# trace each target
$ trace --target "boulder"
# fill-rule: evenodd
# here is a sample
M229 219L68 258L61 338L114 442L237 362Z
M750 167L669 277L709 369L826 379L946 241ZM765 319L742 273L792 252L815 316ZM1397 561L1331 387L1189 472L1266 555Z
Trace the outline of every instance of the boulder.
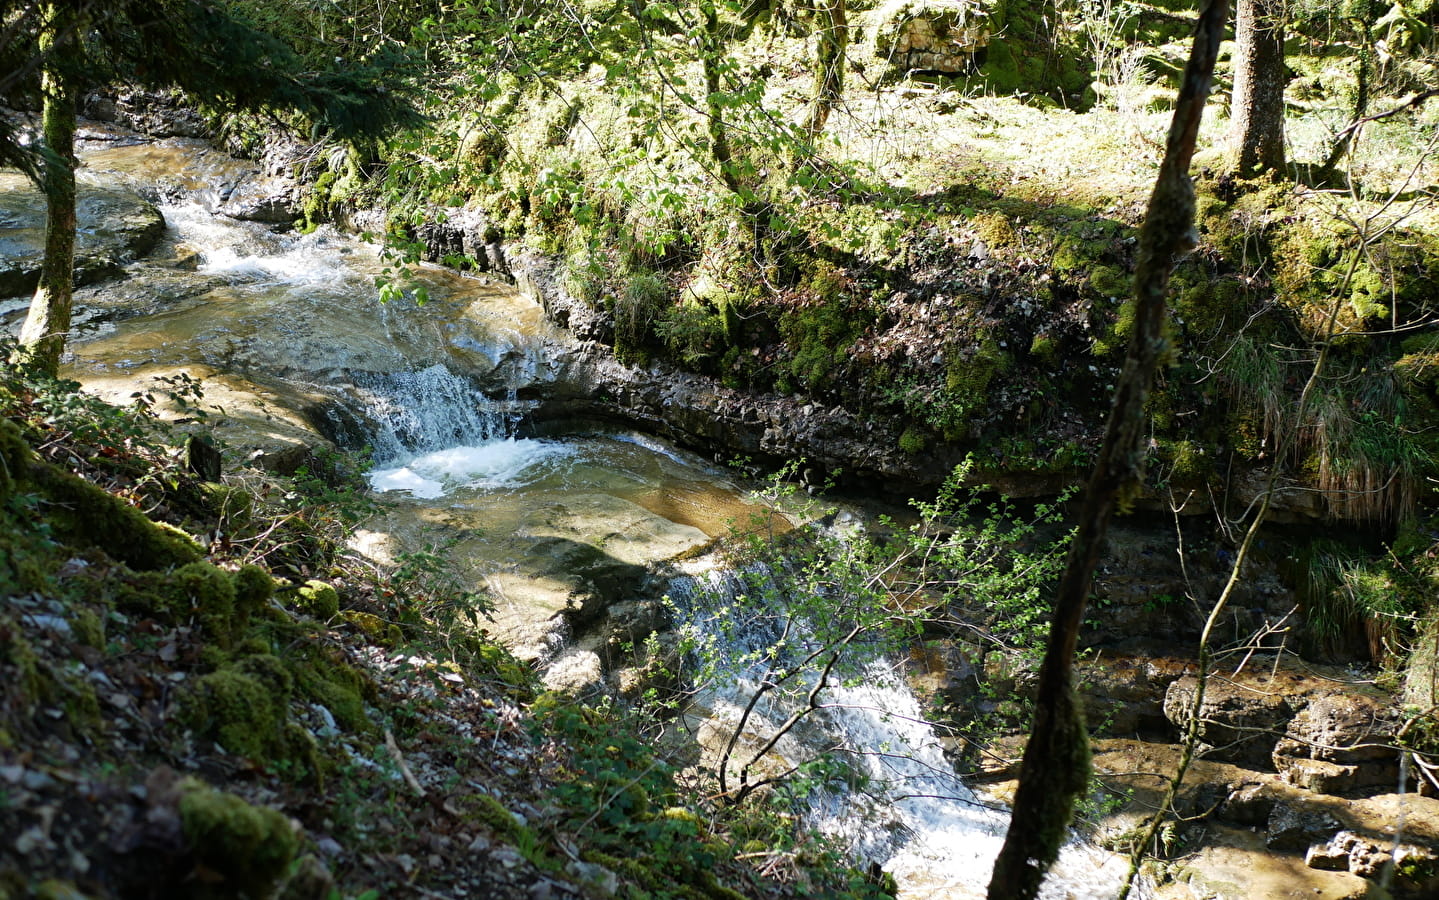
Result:
M1284 736L1275 746L1272 759L1275 769L1290 783L1320 793L1345 794L1370 788L1393 786L1398 780L1398 755L1392 747L1393 737L1400 726L1396 711L1390 699L1357 690L1348 690L1343 693L1313 697L1291 720Z
M1262 767L1270 763L1273 750L1285 726L1294 713L1290 695L1278 681L1266 675L1237 678L1215 674L1208 679L1200 711L1199 739L1207 756L1214 759ZM1171 683L1165 695L1164 710L1166 717L1182 731L1187 725L1197 683L1195 676L1187 675Z

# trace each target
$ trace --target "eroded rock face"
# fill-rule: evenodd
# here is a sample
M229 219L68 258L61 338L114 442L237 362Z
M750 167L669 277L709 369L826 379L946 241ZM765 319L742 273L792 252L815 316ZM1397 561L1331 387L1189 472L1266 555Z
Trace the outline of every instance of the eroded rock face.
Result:
M574 402L575 407L554 406L540 415L561 415L578 410L604 414L721 460L743 457L772 461L804 458L809 465L801 475L816 484L824 481L832 470L842 470L847 478L890 490L897 484L941 482L964 457L958 446L939 447L918 457L899 450L899 436L892 423L803 399L733 390L708 377L690 374L658 362L645 370L620 363L602 342L612 337L612 326L602 314L570 295L560 280L556 261L538 254L513 251L508 258L520 289L542 305L549 320L566 329L582 343L563 352L556 364L561 370L551 382L578 391L560 399ZM1012 485L1011 497L1057 492L1060 483Z
M1289 784L1325 794L1354 794L1397 783L1399 758L1392 748L1400 723L1393 699L1371 685L1344 680L1341 672L1317 671L1318 667L1273 666L1272 660L1262 661L1238 674L1218 672L1209 677L1200 714L1199 734L1204 753L1211 758L1261 768L1272 767ZM1169 685L1164 698L1165 716L1182 731L1188 719L1196 685L1195 676L1186 674Z
M1393 736L1401 726L1398 714L1388 699L1355 692L1346 694L1314 697L1290 722L1285 737L1276 744L1273 754L1274 768L1290 783L1323 793L1343 794L1397 783L1398 757L1391 744Z

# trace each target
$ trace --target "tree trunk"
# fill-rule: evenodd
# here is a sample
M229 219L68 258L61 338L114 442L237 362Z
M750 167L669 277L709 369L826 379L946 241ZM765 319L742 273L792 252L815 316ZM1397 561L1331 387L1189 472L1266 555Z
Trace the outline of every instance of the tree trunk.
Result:
M1135 275L1135 325L1098 460L1088 483L1078 527L1057 592L1055 610L1038 683L1035 717L1023 760L1009 829L988 888L988 900L1031 900L1065 840L1075 799L1088 786L1089 743L1073 684L1073 655L1101 544L1114 510L1141 482L1144 462L1145 406L1158 365L1170 350L1165 334L1167 284L1174 264L1194 247L1194 194L1188 171L1227 15L1227 0L1211 0L1201 13L1192 50L1169 133L1166 152L1141 231L1139 257Z
M818 12L819 21L816 31L816 84L806 130L812 141L821 133L834 106L839 102L843 95L845 68L845 52L849 36L845 0L821 0Z
M1286 83L1284 53L1284 0L1237 0L1230 141L1235 173L1246 176L1264 172L1282 171L1285 165L1284 132L1284 92Z
M76 116L75 62L78 55L79 31L71 0L52 0L44 4L39 47L42 56L43 130L42 187L47 204L44 258L38 287L21 331L18 362L30 368L56 377L70 327L73 296L73 274L76 238L76 189L74 147Z

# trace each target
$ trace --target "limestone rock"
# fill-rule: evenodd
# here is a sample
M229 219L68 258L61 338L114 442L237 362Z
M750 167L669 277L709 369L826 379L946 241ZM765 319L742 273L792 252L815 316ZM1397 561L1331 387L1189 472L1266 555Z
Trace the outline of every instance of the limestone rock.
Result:
M1293 714L1290 698L1280 685L1271 683L1268 675L1239 679L1213 675L1208 679L1200 712L1199 736L1209 758L1258 765L1267 764L1285 725ZM1172 683L1166 693L1164 703L1165 716L1181 729L1186 727L1197 684L1195 676L1185 676Z
M166 227L160 211L129 188L102 179L83 174L78 178L76 272L76 284L87 284L120 274L124 263L149 253L158 243ZM31 293L37 285L44 252L45 203L42 195L24 176L14 173L0 173L0 298Z
M1286 781L1321 793L1340 794L1397 783L1398 757L1392 747L1392 736L1399 727L1392 700L1354 689L1343 693L1313 697L1291 720L1285 735L1274 747L1273 764Z
M1267 828L1266 845L1273 850L1288 851L1304 851L1312 844L1329 840L1340 828L1340 822L1326 811L1295 803L1279 802L1274 807L1269 817Z
M591 694L602 689L604 682L602 665L598 655L591 651L575 648L569 648L558 655L543 672L542 680L546 689L577 695Z

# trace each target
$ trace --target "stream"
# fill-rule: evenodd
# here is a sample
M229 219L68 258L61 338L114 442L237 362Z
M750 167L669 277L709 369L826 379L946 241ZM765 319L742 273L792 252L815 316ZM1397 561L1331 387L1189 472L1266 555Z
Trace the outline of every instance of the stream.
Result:
M214 215L234 163L183 140L107 148L87 154L88 169L160 194L167 230L156 251L128 266L126 279L81 290L68 375L117 402L181 372L202 382L209 426L234 458L258 458L327 439L370 454L369 486L387 502L384 512L355 533L356 549L386 563L425 547L442 547L496 606L490 630L541 666L572 642L575 625L603 604L633 598L651 565L694 553L757 511L739 477L699 456L619 425L565 420L536 423L531 417L543 397L580 393L564 357L570 339L546 321L538 304L507 286L431 268L418 272L433 300L422 308L406 299L380 304L374 281L385 265L371 246L324 229L303 236ZM980 898L1007 816L987 806L956 776L897 666L875 659L858 686L833 688L826 711L794 739L846 749L870 787L864 792L820 791L807 821L895 875L905 898ZM1045 889L1048 898L1112 897L1123 868L1116 858L1075 842ZM758 674L735 670L698 705L712 733L731 722ZM779 751L801 757L810 751L800 746Z

